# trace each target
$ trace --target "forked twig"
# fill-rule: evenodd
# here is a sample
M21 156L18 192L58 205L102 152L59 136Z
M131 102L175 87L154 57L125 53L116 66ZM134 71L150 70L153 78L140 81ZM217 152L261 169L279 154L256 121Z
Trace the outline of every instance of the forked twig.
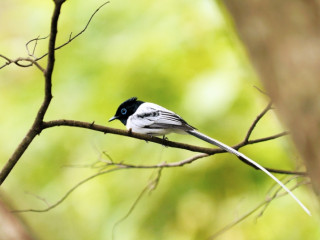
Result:
M26 48L28 56L33 58L34 59L28 58L24 58L20 57L14 60L0 54L0 57L6 60L4 64L0 66L0 70L1 69L13 63L20 67L32 67L30 66L35 65L43 72L44 72L40 65L36 62L38 61L49 55L49 51L41 56L37 58L34 54L39 40L43 40L48 38L50 35L46 36L48 37L41 37L39 36L33 39L29 40L26 44ZM67 45L78 37L86 31L89 25L93 18L100 9L107 4L111 2L110 1L106 1L108 2L105 2L96 9L90 17L84 28L78 33L74 36L72 38L72 31L70 34L68 40L64 43L54 48L55 51L62 48ZM34 44L32 51L30 51L29 46L32 42L35 42L35 46ZM24 61L30 63L26 64L23 64ZM58 2L62 2L61 5L65 0L62 1L56 1Z
M39 40L43 40L47 39L50 35L49 35L45 37L41 37L41 39L39 35L37 38L36 38L29 40L26 44L26 49L29 56L32 57L36 58L34 54ZM35 42L34 46L33 47L32 54L29 49L29 44L33 43L31 42Z
M258 115L249 128L249 130L247 132L246 137L245 137L243 142L246 143L248 143L250 137L254 129L258 123L265 115L268 111L272 109L272 102L269 102L265 109Z

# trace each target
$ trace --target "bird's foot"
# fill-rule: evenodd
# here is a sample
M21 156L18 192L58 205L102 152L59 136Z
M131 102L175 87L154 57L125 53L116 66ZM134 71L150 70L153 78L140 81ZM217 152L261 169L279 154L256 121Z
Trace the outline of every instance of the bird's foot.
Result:
M163 139L163 144L161 144L165 147L168 147L168 145L166 144L169 139L164 135L163 136L162 141Z

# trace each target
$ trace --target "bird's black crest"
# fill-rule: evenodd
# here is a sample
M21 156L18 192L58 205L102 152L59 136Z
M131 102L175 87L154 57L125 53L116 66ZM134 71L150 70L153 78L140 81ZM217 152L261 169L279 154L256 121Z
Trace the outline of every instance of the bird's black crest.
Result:
M121 103L116 112L115 116L108 121L111 121L115 119L119 119L124 125L126 125L128 117L130 117L137 109L143 102L137 100L137 97L132 97L122 103Z
M128 103L128 105L137 101L137 97L133 97L131 98L130 98L122 103L121 105L124 104L122 105L127 105Z

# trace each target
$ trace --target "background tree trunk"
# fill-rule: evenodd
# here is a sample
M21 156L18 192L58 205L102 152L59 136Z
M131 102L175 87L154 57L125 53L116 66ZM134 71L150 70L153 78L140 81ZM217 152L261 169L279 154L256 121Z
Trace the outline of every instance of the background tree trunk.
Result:
M15 214L11 212L12 210L10 206L5 200L4 202L4 197L2 193L0 191L0 217L1 221L0 228L0 239L3 240L34 240L36 239L31 232L27 225Z
M267 1L245 0L241 1L235 0L226 0L225 3L233 18L240 37L247 48L251 59L268 93L275 104L279 116L291 132L293 140L305 163L315 191L319 195L320 189L320 77L320 2L313 0L308 1L298 0L271 0Z

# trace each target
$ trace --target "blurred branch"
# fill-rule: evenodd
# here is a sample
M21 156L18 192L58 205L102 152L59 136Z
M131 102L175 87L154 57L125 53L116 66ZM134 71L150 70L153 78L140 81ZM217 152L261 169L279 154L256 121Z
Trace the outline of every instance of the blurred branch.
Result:
M154 190L157 186L160 180L162 169L163 168L159 168L156 177L145 186L138 196L126 214L120 219L115 223L112 229L112 239L115 239L115 231L119 224L120 224L129 217L136 207L142 198L148 191L150 192Z
M13 212L23 213L21 212L46 212L54 208L59 205L75 190L83 184L96 177L102 175L113 172L118 170L125 169L124 167L117 167L115 168L110 169L102 171L101 171L88 177L84 179L78 183L68 191L67 192L62 198L55 203L43 209L33 209L15 210Z
M261 208L263 207L263 209L259 214L257 217L260 217L271 202L276 199L280 198L287 195L289 193L285 192L279 193L282 189L280 186L274 193L271 197L267 197L266 199L251 210L246 213L239 218L235 220L218 231L214 234L209 237L208 240L212 240L215 239L232 228L238 224L243 221ZM290 190L292 191L303 185L310 184L310 180L303 180L303 181L296 183ZM292 177L283 184L287 184L291 181L297 177Z
M13 210L12 212L18 213L29 212L47 212L61 204L70 194L82 185L90 180L102 175L114 172L119 170L126 169L130 169L133 167L123 165L123 166L120 165L115 167L100 171L86 178L79 182L66 192L66 194L56 202L54 204L50 205L49 204L46 208L40 209L31 209ZM116 225L126 219L134 209L135 207L138 203L141 198L147 190L152 191L156 188L159 182L161 175L161 173L162 169L159 169L158 173L155 179L150 182L143 190L138 197L129 211L124 218L123 218L116 223Z
M204 153L198 154L192 157L177 162L169 163L164 163L153 165L135 165L122 163L118 163L111 161L108 155L106 157L110 160L106 162L105 161L103 166L100 167L100 171L84 179L78 183L69 190L68 190L64 196L60 198L57 202L43 209L32 209L16 210L13 212L46 212L56 207L62 203L69 195L79 187L90 180L102 175L110 173L116 171L124 169L161 169L166 168L181 167L187 164L189 164L199 159L206 157L211 155ZM303 172L290 171L274 170L287 175L293 174L303 176L306 174ZM147 186L153 186L153 188L148 188L152 190L157 186L159 181L161 172L160 170L156 179ZM89 167L97 168L95 163ZM217 151L220 149L216 149L217 153L222 153L222 151ZM272 172L274 169L265 168ZM143 195L146 190L142 191L141 195ZM259 205L258 209L264 205L265 204ZM136 202L143 196L139 196ZM143 137L150 136L141 134ZM200 148L200 147L189 145L196 148ZM209 150L213 150L215 149L206 148ZM119 128L114 130L120 130ZM155 138L161 140L163 139L157 138ZM175 144L181 144L180 142ZM279 188L280 191L283 188ZM138 203L134 203L135 206ZM132 211L130 209L129 213ZM88 167L87 165L84 167Z

